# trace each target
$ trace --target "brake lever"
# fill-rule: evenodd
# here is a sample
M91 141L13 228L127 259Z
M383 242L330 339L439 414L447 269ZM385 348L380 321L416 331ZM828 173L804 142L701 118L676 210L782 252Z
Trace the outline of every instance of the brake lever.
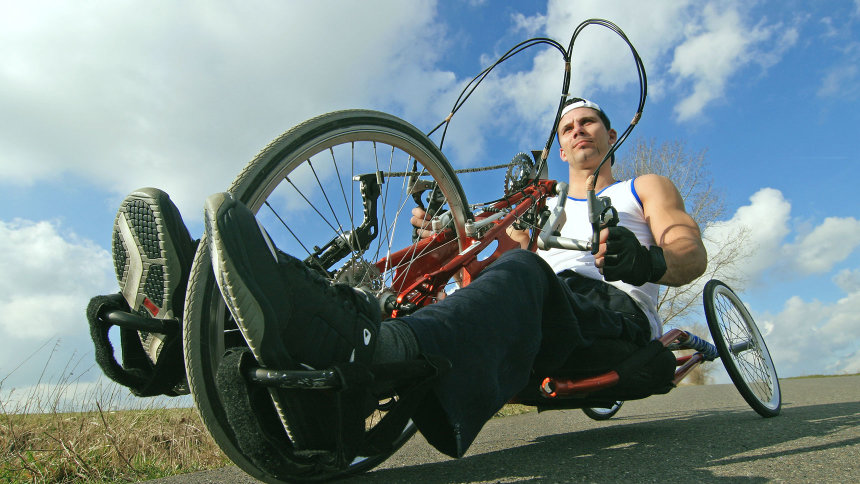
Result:
M597 197L594 190L591 189L587 191L587 206L589 221L592 227L591 248L591 252L593 255L597 253L599 248L600 231L604 228L616 226L619 222L618 211L612 206L610 197L606 196L601 197Z

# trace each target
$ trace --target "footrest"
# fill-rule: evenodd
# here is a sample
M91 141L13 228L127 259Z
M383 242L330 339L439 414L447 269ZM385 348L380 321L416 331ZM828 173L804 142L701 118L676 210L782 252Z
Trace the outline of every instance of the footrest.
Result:
M344 365L322 370L274 370L250 364L244 371L244 376L249 382L269 387L277 387L287 389L318 390L342 390L359 385L390 384L395 385L399 382L411 382L437 375L448 370L451 364L444 360L431 360L427 358L400 362L376 364L361 368L358 372L347 370L348 366Z
M157 319L139 316L122 310L112 309L106 309L99 315L101 320L108 324L132 330L166 334L179 331L181 327L181 323L175 319Z

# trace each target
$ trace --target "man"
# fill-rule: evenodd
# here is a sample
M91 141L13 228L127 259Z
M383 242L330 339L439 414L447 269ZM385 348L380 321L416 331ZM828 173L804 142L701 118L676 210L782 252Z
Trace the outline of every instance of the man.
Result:
M656 313L656 284L684 285L705 271L706 257L697 226L685 212L681 198L669 179L648 174L628 183L616 183L607 163L596 178L596 189L618 198L620 226L602 230L597 255L552 250L543 257L522 249L506 252L467 286L440 301L401 318L381 321L379 305L371 296L347 286L331 284L295 258L277 250L246 207L226 193L212 195L205 203L205 222L216 281L253 354L262 365L274 369L324 368L343 362L375 363L414 359L421 354L440 355L452 363L451 371L442 376L413 418L425 438L438 449L451 456L462 456L487 420L524 387L532 371L545 374L561 369L569 358L599 339L618 339L642 346L661 333ZM587 180L617 138L604 112L591 101L576 99L565 106L558 128L561 159L568 164L571 201L563 236L581 239L590 237L591 225L577 225ZM293 392L273 391L273 397L282 419L288 421L299 447L311 449L329 446L332 442L313 430L324 423L308 402ZM150 211L170 215L174 211L152 204ZM159 226L172 227L176 224L167 220ZM420 225L421 217L415 216L412 223ZM185 248L187 241L173 242Z

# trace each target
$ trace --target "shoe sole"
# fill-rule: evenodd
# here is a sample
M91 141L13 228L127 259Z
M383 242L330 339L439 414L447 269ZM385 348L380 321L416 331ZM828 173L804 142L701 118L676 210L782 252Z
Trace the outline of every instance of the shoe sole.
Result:
M245 246L226 247L228 243L220 229L219 221L232 209L239 208L239 203L226 193L217 193L207 199L205 209L205 228L210 248L213 271L224 300L234 318L255 358L262 364L271 368L286 369L294 365L291 358L284 352L283 359L279 357L274 359L261 347L268 340L278 340L278 334L267 334L266 328L275 329L279 322L279 317L288 316L292 309L287 301L282 298L277 308L263 296L264 292L255 279L261 275L257 272L254 278L245 278L241 275L250 273L249 262L243 257ZM287 291L276 277L271 277L265 291L286 295ZM277 256L272 244L261 227L257 226L273 258L272 265L274 271L277 264ZM229 258L224 256L228 252L234 255Z
M274 260L271 266L254 264L245 259L245 250L265 250L254 241L249 249L246 245L229 244L219 226L219 221L225 218L231 209L247 210L229 194L219 193L208 197L205 206L205 228L215 277L223 298L253 355L262 366L279 370L299 369L298 365L281 346L264 349L262 344L283 345L283 334L278 334L280 325L288 325L294 308L287 299L288 290L277 277L260 275L268 270L277 271L278 266L276 252L264 230L254 222ZM322 431L331 427L334 401L330 395L301 390L291 391L269 387L275 409L289 437L302 452L308 452L309 456L321 449L332 447L335 437ZM266 294L284 294L275 301L268 301ZM253 227L241 227L246 243L249 237L243 232L253 230ZM266 281L265 291L257 284L258 277ZM242 278L242 274L251 274L255 277ZM230 257L225 257L224 253L230 253Z
M121 204L115 220L112 247L116 275L122 294L133 312L159 319L172 319L180 315L173 310L175 296L182 279L182 266L178 256L176 243L167 229L161 207L170 201L165 193L149 187L133 191ZM164 334L140 332L141 340L147 353L154 363L163 344Z

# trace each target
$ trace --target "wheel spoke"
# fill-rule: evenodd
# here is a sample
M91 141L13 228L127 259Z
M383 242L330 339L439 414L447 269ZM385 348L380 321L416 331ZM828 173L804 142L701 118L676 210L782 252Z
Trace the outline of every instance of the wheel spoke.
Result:
M307 160L308 165L313 174L321 193L324 197L325 201L329 208L336 223L340 230L339 234L342 233L343 226L337 216L336 212L332 206L328 196L327 192L320 181L315 169L311 160Z

